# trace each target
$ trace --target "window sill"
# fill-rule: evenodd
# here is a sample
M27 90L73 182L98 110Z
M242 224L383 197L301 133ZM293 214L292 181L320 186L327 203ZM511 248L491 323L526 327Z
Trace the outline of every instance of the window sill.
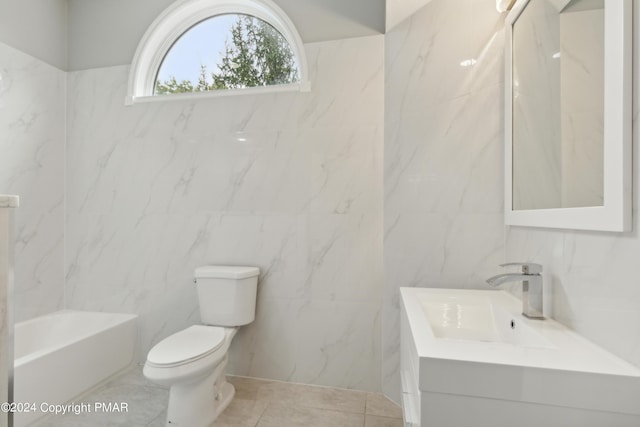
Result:
M196 92L172 94L147 96L127 96L124 104L128 106L136 104L178 101L192 101L203 100L209 98L219 98L236 96L255 95L289 92L310 92L311 88L309 82L301 82L299 83L269 86L253 87L238 89L218 90L203 92Z

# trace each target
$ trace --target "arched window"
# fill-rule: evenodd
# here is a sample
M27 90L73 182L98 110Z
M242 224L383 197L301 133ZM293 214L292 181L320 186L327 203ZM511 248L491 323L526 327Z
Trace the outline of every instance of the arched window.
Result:
M135 54L130 74L127 104L142 101L183 98L205 93L214 96L242 93L269 92L287 90L308 90L307 67L302 42L293 24L284 12L270 0L179 0L162 13L146 32Z

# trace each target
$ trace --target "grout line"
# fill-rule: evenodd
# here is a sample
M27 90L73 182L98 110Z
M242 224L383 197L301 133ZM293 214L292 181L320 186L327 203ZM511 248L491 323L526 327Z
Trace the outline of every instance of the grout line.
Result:
M267 402L264 407L264 408L253 425L253 427L257 427L259 424L265 412L266 412L268 408L271 403L269 402ZM254 403L258 403L258 399L254 400Z
M267 403L262 411L253 425L253 427L257 427L259 424L264 414L268 408L270 404L271 403ZM257 402L257 401L258 400L254 401Z

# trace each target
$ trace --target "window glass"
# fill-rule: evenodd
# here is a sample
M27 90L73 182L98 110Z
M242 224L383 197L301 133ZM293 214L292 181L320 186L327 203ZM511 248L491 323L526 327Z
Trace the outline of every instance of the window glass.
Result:
M287 40L270 24L253 16L238 14L226 14L212 17L197 24L184 33L173 45L164 58L157 74L154 89L154 95L197 92L287 84L299 82L299 73L296 58Z

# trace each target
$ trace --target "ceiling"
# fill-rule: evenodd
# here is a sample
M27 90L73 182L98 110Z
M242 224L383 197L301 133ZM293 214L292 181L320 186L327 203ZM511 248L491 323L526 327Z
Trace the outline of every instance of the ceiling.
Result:
M385 27L385 0L274 0L289 16L295 24L304 42L322 41L364 36L384 33Z

